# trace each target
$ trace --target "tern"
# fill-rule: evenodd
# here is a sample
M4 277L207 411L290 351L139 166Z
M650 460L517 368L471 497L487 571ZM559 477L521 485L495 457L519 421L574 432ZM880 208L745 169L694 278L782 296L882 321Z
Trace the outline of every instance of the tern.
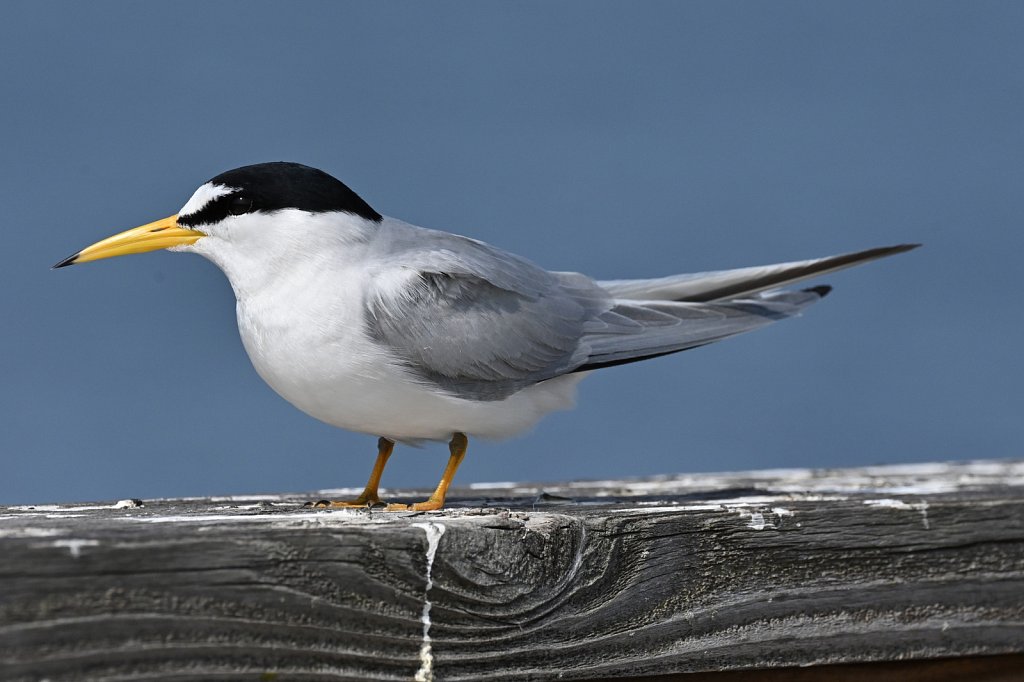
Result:
M387 505L387 509L425 511L443 508L448 488L466 453L469 436L498 439L524 432L550 412L572 408L577 384L589 371L663 356L709 344L796 315L828 294L832 287L782 288L809 278L915 248L918 244L902 244L828 257L763 266L647 279L597 281L579 273L548 271L519 256L471 238L420 227L380 214L342 182L324 172L298 163L276 162L246 166L222 173L200 186L177 214L106 238L55 264L55 268L116 256L163 249L200 254L221 268L235 293L239 335L257 373L282 397L311 416L338 427L379 437L377 458L363 493L351 501L319 501L316 506L369 506L381 504L377 486L396 442L449 441L450 457L436 490L423 503Z

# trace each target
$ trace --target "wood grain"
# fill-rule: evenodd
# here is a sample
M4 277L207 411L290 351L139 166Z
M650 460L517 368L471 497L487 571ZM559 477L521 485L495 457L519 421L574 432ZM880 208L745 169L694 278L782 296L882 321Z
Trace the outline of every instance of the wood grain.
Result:
M0 508L0 680L411 680L504 680L605 679L700 671L751 670L829 664L1024 653L1024 462L976 462L822 472L786 471L553 485L506 485L457 491L450 510L426 514L301 509L301 503L322 494L148 501L140 508L75 505ZM439 534L426 594L429 531ZM429 656L424 655L424 607L429 599Z

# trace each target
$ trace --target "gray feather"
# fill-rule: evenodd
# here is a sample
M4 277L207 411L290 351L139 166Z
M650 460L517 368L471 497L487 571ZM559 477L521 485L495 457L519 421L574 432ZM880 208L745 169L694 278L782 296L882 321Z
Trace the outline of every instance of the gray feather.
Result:
M366 298L366 321L371 337L390 348L416 376L459 397L481 400L500 400L529 385L572 371L587 360L586 348L580 345L586 323L612 306L610 297L585 276L552 274L520 258L479 242L454 235L418 229L413 236L399 228L389 241L387 261L380 267L405 269L414 273L404 291L385 293L371 287Z
M607 314L624 317L639 322L641 329L632 333L606 333L588 334L581 341L589 347L588 360L574 371L586 371L656 357L697 347L760 328L776 321L797 315L805 308L821 299L822 294L814 290L770 293L721 303L704 303L648 301L644 302L621 301Z
M370 285L365 302L367 332L386 347L419 379L462 399L501 400L530 385L568 373L621 364L698 347L793 316L828 293L826 288L746 294L744 286L759 290L769 280L806 278L811 270L844 267L880 255L863 251L860 258L840 257L743 270L671 278L597 283L582 274L548 272L521 258L477 241L385 219L378 245L381 256L375 274L399 271L409 276L400 290ZM742 296L713 302L656 300L678 295L707 296L728 287L742 292ZM627 300L633 294L647 294L648 300Z
M706 302L735 298L796 283L811 278L917 248L920 244L901 244L816 259L719 271L685 274L653 279L601 281L597 283L617 298L651 300L664 300Z

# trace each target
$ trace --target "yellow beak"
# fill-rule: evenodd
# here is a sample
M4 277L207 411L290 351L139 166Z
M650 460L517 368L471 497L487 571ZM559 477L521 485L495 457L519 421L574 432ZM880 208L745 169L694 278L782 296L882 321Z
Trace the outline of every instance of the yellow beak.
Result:
M177 223L177 214L163 219L113 235L86 248L54 265L54 268L116 256L145 252L177 246L193 244L205 235L201 232L180 227Z

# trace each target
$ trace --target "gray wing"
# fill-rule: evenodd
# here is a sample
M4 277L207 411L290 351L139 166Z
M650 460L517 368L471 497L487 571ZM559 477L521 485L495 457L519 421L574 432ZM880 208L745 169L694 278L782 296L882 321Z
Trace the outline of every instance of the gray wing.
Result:
M365 299L367 327L372 338L389 347L414 375L456 396L481 400L498 400L532 384L572 371L586 361L587 351L580 343L589 320L611 307L610 296L585 277L560 276L544 270L524 260L474 240L423 230L412 245L402 241L390 243L391 251L372 280ZM400 287L388 286L390 277L403 282Z
M821 258L760 266L718 271L676 275L655 279L615 280L597 282L615 297L629 299L705 302L727 300L789 285L811 278L917 248L920 244L902 244Z
M585 371L639 361L691 349L763 327L774 322L794 316L829 293L831 287L821 286L799 291L777 291L719 303L667 302L659 301L616 301L616 305L591 325L593 331L582 339L588 350L587 361L573 371ZM601 328L605 322L611 322L610 329Z
M616 365L689 349L757 328L795 314L827 293L825 288L769 294L716 303L617 300L589 278L575 273L552 273L485 244L452 235L425 231L412 240L392 242L368 289L365 303L367 328L372 338L389 348L415 376L457 397L480 400L502 400L522 388L563 374ZM398 272L401 286L388 285Z

